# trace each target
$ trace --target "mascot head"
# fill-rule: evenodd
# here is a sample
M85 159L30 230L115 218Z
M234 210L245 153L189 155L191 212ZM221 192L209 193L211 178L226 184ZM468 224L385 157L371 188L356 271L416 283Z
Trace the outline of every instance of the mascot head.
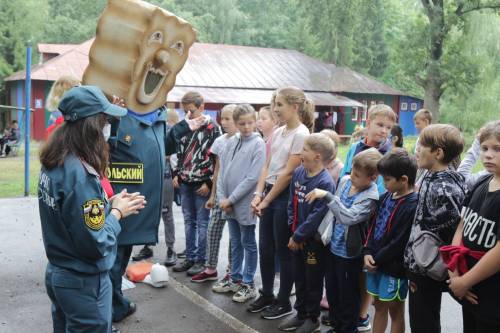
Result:
M83 78L83 85L98 85L108 96L115 95L125 99L127 107L137 113L147 113L162 106L166 101L167 94L174 86L176 76L186 62L189 50L196 38L196 33L190 24L167 11L140 0L109 0L108 4L101 16L98 23L96 37L91 47L89 58L89 64L85 71Z

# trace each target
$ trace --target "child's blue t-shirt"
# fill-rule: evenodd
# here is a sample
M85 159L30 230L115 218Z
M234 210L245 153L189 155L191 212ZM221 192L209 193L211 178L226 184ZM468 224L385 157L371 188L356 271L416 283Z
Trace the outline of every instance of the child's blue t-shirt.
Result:
M347 255L346 240L346 226L339 222L334 221L334 223L330 245L330 251L334 254L341 257L346 258L351 258ZM340 195L340 199L343 204L348 208L352 206L357 197L359 193L354 194L353 196L349 196L349 192L352 184L351 180L349 179L343 189Z

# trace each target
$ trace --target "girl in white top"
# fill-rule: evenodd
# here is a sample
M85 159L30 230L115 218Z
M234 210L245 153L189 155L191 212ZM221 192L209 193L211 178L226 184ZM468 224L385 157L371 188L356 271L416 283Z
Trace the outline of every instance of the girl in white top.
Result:
M301 163L300 153L305 139L313 128L314 116L314 104L300 89L293 87L277 89L272 102L273 110L278 118L284 125L276 129L272 136L271 150L261 174L252 204L252 208L255 214L260 216L259 242L260 267L262 282L262 295L248 307L250 312L259 312L265 309L261 316L267 319L277 319L293 312L289 299L293 283L293 276L290 251L287 247L291 233L288 223L287 207L289 194L289 186L293 172ZM280 286L276 303L274 296L273 289L275 273L275 258L276 254L279 260L280 270Z

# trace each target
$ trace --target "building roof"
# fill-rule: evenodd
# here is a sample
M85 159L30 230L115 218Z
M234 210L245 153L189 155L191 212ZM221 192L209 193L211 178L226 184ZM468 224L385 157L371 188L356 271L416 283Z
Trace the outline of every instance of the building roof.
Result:
M63 75L72 75L80 79L82 78L84 71L88 65L88 55L93 39L92 39L78 45L74 45L73 49L70 50L41 64L34 65L31 69L31 80L38 80L55 81ZM25 70L22 70L15 73L6 78L5 81L10 81L25 80ZM52 48L56 50L57 46Z
M218 44L196 43L190 50L188 60L176 80L177 85L242 88L273 89L283 86L296 86L307 91L331 91L329 87L331 79L330 68L323 63L300 52L293 50L242 46Z
M37 49L39 53L40 53L63 54L77 47L79 45L77 44L48 44L40 43L37 45Z
M344 92L353 93L379 94L394 95L399 95L406 96L407 94L391 87L381 82L345 67L333 67L332 74L335 79L332 81L331 90L340 93Z
M362 106L357 102L335 94L344 92L401 95L406 94L373 79L351 70L324 63L295 50L243 46L219 44L195 43L190 50L188 60L176 79L176 86L169 94L168 101L179 100L182 91L204 89L208 101L212 99L220 103L245 102L256 104L267 104L269 100L269 91L285 86L295 86L307 92L317 105L344 106ZM32 80L56 81L60 76L71 74L81 79L88 64L88 55L93 38L79 45L63 44L39 44L38 51L62 53L42 64L33 66L31 72ZM19 71L6 78L5 81L25 80L25 71Z

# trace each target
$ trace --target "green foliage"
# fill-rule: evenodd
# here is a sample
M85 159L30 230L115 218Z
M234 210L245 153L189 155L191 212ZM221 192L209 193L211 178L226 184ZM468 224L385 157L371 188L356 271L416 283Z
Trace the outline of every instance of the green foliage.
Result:
M48 12L48 7L46 1L36 0L13 1L7 0L0 0L0 86L3 86L3 81L5 77L18 70L24 68L26 54L25 50L28 43L31 43L35 47L41 36L40 31L42 31L45 23L45 18Z
M80 43L91 37L95 32L98 17L108 2L105 0L96 0L92 1L84 0L48 0L49 6L49 13L47 19L47 24L45 25L44 40L48 43Z
M457 64L463 71L462 75L466 78L475 77L468 85L456 86L448 90L443 97L443 121L452 122L468 133L472 134L486 122L492 120L499 119L498 104L498 93L500 89L500 42L498 38L500 34L500 18L496 14L485 12L471 13L463 28L464 33L459 46L455 51L468 60L468 66Z

